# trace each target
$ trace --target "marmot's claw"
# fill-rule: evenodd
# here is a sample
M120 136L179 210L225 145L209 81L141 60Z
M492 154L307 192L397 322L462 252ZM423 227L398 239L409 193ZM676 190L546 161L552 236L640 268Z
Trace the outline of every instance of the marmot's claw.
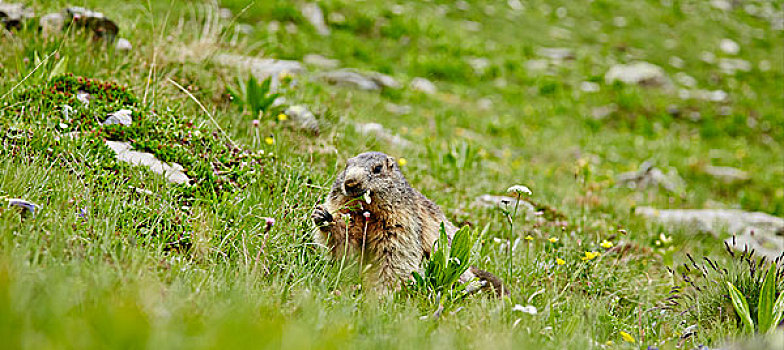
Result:
M311 216L316 226L321 227L331 224L333 221L333 217L322 205L318 205Z

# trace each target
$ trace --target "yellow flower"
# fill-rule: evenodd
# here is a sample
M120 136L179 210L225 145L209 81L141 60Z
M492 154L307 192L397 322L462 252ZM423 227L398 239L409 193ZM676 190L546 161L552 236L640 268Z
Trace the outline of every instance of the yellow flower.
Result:
M527 235L526 237L525 235L525 240L530 241L532 241L534 239L531 235Z
M607 249L608 249L613 247L613 243L609 241L605 240L603 240L600 244L601 247Z
M266 137L265 137L264 141L269 145L275 144L274 143L274 138L270 136Z
M286 114L282 113L280 113L277 117L278 120L281 121L285 121L289 118L288 117Z
M634 337L630 334L626 332L622 331L620 331L620 334L624 341L631 343L636 343L636 341Z
M556 243L558 240L558 238L552 237L548 239L551 243Z
M594 259L599 256L601 255L599 254L601 253L593 251L595 252L585 252L585 256L584 256L580 258L584 261L589 261Z
M606 346L610 346L613 345L613 342L610 340L606 341L605 344Z
M397 162L399 166L405 166L407 164L407 160L406 159L401 157L402 158L398 158Z
M557 258L556 261L557 265L564 265L566 263L565 260L561 259L562 258Z

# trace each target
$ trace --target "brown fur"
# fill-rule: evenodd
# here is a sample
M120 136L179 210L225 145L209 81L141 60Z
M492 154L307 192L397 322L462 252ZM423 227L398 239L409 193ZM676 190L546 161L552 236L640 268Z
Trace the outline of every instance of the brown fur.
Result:
M457 229L445 216L438 206L408 184L394 159L382 153L371 152L361 154L348 160L346 169L338 175L325 203L317 207L312 217L318 227L314 233L314 241L328 248L334 257L341 257L345 253L359 256L362 265L372 265L367 273L367 280L376 290L397 289L401 280L410 278L412 271L419 271L422 260L429 257L434 243L438 239L440 224L444 223L450 242ZM469 282L477 277L486 288L492 288L498 293L509 294L500 279L487 272L471 267L461 278L461 282ZM370 203L366 203L362 196L369 191Z

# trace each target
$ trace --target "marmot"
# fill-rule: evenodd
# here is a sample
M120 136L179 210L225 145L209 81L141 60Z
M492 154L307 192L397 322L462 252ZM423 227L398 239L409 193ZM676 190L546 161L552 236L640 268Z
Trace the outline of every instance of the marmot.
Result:
M314 233L314 241L327 247L333 257L342 257L344 253L352 253L362 259L361 265L372 264L367 272L366 279L375 290L399 289L401 281L410 279L413 271L420 271L421 262L430 256L434 243L438 239L441 222L445 227L450 243L457 229L445 216L438 206L408 184L394 158L379 152L368 152L349 159L345 169L337 177L325 203L316 207L312 217L317 227ZM493 289L498 295L510 293L498 277L472 266L459 278L463 283L478 279L487 289Z

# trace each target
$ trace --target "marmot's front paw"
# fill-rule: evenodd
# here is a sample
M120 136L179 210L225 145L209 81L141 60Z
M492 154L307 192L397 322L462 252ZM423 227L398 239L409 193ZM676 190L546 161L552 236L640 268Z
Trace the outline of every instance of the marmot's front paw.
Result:
M332 224L334 220L332 215L321 205L318 205L315 209L311 216L314 222L317 227L324 227Z

